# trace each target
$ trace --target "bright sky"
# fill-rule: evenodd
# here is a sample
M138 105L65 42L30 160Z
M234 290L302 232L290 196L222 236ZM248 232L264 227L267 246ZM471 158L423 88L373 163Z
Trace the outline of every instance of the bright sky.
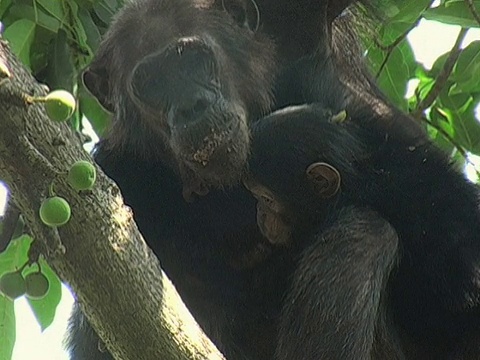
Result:
M64 335L69 314L73 301L71 294L63 287L62 300L58 308L54 323L42 333L27 303L24 299L18 299L15 303L15 308L17 319L17 338L13 356L13 360L67 360L68 358L62 347L62 340ZM455 41L459 27L445 25L423 20L419 27L412 31L409 38L413 46L417 59L429 69L437 57L450 49ZM470 31L465 41L465 45L474 40L480 40L480 30L475 29ZM2 209L5 196L5 191L0 185L0 213Z

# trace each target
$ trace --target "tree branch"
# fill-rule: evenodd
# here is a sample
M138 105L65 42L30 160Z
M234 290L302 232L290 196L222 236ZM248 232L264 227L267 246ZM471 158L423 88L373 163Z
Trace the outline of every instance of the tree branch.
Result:
M60 174L68 170L69 166L79 159L88 159L88 154L82 149L79 139L66 124L58 124L47 119L42 104L27 105L22 94L35 95L45 95L44 91L11 53L5 42L0 39L0 173L0 177L9 187L12 200L21 212L36 242L35 246L40 246L48 262L62 279L71 285L88 319L115 358L125 360L137 360L224 359L195 322L172 285L160 268L157 259L143 240L133 219L131 211L124 205L118 187L97 168L97 181L92 191L80 193L74 191ZM72 209L72 217L67 224L57 229L45 226L39 218L38 211L41 201L48 193L48 188L53 180L56 194L67 199Z
M467 152L451 135L440 126L436 124L435 124L430 120L425 117L421 117L420 120L425 123L437 130L445 139L453 145L465 160L466 161L470 163Z
M387 52L375 76L377 80L378 79L387 63L393 51L408 35L419 23L423 17L423 12L430 8L434 1L432 0L425 8L411 25L396 39L391 44L387 45L382 45L376 38L374 41L376 46L382 50Z
M444 87L448 79L451 74L461 52L461 45L468 31L469 30L465 28L461 28L454 45L450 51L450 52L441 71L437 77L434 84L427 95L425 97L418 105L416 109L412 112L412 116L417 119L421 118L424 111L430 107L438 96Z
M473 2L473 0L465 0L466 3L472 15L478 24L480 25L480 16Z

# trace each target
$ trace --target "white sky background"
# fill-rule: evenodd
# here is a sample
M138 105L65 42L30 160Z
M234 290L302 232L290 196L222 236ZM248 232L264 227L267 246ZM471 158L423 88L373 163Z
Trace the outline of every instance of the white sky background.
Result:
M62 348L62 340L65 332L67 321L73 301L73 298L64 286L62 294L62 301L58 307L54 323L42 333L27 303L23 298L16 300L15 305L17 324L17 338L12 360L68 360L66 353ZM450 49L454 43L459 30L459 26L450 26L423 20L417 28L412 31L408 37L413 46L416 58L428 68L432 66L436 58ZM465 45L474 40L480 40L480 29L470 30L464 43ZM3 209L6 191L0 185L0 213Z

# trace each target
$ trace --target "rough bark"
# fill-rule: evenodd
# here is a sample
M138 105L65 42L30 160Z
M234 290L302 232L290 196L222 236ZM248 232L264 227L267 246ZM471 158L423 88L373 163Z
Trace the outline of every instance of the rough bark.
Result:
M116 359L128 360L175 359L223 359L221 354L203 333L187 310L173 286L161 269L157 260L142 238L132 217L131 212L124 204L118 187L97 168L97 181L92 191L80 193L75 191L66 183L64 174L75 161L83 159L92 160L82 148L80 138L65 124L54 123L46 117L42 104L27 105L21 94L36 95L45 95L45 89L39 85L25 68L11 53L6 43L0 39L0 72L0 177L9 187L13 201L23 215L32 235L48 262L55 270L61 279L70 285L89 320ZM56 194L63 197L70 203L72 210L71 221L58 229L46 227L39 219L38 210L42 199L48 196L48 189L53 180Z

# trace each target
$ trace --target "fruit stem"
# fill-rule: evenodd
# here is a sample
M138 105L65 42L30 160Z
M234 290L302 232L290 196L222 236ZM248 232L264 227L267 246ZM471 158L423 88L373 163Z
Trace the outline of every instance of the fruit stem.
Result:
M49 186L49 197L53 197L55 196L54 185L54 181L53 179Z
M46 101L46 97L42 96L38 96L36 97L25 94L24 97L25 102L29 104L37 103L40 102L44 102Z

